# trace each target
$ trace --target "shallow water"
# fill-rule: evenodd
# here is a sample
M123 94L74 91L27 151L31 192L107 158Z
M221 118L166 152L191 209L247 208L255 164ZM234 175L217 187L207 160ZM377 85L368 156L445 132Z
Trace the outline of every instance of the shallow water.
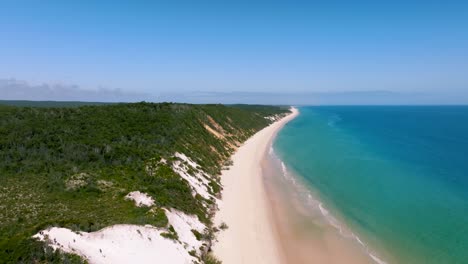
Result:
M307 187L312 201L308 210L319 210L331 226L344 236L354 236L355 241L377 260L392 263L468 263L468 107L456 106L401 106L383 107L360 106L344 107L302 107L300 115L281 130L273 146L275 154L284 162L283 172L289 172Z

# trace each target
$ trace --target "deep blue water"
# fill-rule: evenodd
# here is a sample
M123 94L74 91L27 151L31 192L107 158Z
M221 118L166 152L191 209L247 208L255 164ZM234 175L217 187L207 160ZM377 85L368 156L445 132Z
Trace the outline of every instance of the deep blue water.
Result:
M468 106L326 106L320 107L300 107L301 114L280 132L274 144L275 150L288 167L299 175L329 208L376 251L384 259L392 263L468 263Z

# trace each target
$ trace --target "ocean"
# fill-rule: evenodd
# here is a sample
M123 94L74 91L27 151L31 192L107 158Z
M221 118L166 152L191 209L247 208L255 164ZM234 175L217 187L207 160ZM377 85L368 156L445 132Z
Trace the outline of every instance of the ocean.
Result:
M309 197L315 201L314 205L337 231L354 238L376 263L406 263L415 264L468 263L468 106L316 106L312 107L299 107L300 115L281 130L273 144L274 153L282 162L283 172L293 174L310 192Z

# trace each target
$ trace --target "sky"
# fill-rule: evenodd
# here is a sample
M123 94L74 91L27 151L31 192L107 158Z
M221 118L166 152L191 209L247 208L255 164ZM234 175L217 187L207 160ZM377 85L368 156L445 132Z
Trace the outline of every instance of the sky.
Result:
M123 101L147 100L152 101L222 102L331 104L336 103L349 104L468 104L468 2L456 1L204 1L94 1L1 0L0 5L0 99Z

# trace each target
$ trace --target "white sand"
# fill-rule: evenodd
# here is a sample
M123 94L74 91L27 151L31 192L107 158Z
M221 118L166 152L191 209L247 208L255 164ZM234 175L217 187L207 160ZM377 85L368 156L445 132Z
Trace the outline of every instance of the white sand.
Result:
M170 224L173 226L179 237L179 241L183 244L187 252L194 250L198 253L200 253L200 248L204 242L196 239L195 235L193 234L192 230L196 230L201 233L203 233L206 226L198 220L196 216L192 215L188 215L180 211L173 209L165 211L168 218ZM173 261L169 263L177 263Z
M77 254L86 258L89 262L94 264L109 263L123 264L130 263L190 263L195 259L189 255L187 251L182 244L169 239L164 238L160 235L161 231L155 228L147 226L125 225L115 225L103 229L99 231L90 233L82 232L76 233L68 229L55 227L45 230L34 236L39 239L49 241L49 245L57 249L67 252Z
M125 199L132 200L134 201L136 206L140 207L145 206L150 206L154 205L154 200L152 197L145 193L139 192L141 191L135 191L131 192L125 196Z
M161 234L168 231L150 226L126 225L114 225L95 232L74 232L70 229L53 227L40 232L33 237L46 242L52 247L66 252L78 254L94 264L107 263L120 263L124 264L129 263L179 263L183 264L193 263L196 259L188 254L189 251L194 250L199 253L199 249L203 241L198 241L192 232L192 229L203 232L205 225L200 222L196 216L187 215L174 209L169 210L165 209L170 225L173 226L179 237L179 241L168 239L161 236Z
M280 249L280 245L274 227L274 223L271 218L271 212L262 179L261 163L268 150L271 141L279 130L288 122L298 115L298 109L292 108L293 113L285 117L260 131L244 143L232 157L233 165L229 170L223 172L221 179L224 187L223 198L219 205L220 209L215 218L215 223L219 224L225 222L229 228L219 234L218 239L213 248L214 254L222 260L223 264L258 263L274 264L283 262L283 257Z
M180 160L175 161L172 166L173 170L189 183L193 191L192 193L194 197L197 193L206 199L215 199L215 197L211 195L208 190L209 179L210 177L208 174L201 170L199 165L186 156L185 154L176 152L174 156ZM190 166L193 172L189 173L189 168ZM185 162L186 164L182 163L181 161Z

